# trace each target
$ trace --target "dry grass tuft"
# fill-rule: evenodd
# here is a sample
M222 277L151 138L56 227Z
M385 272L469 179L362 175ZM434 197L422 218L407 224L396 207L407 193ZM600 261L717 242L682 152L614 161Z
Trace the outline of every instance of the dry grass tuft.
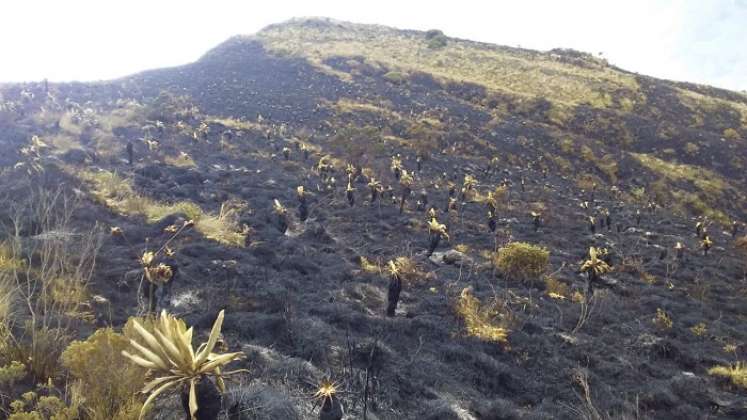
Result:
M197 164L189 154L182 152L176 156L165 156L164 161L167 165L184 168L196 168Z
M476 337L482 340L506 344L508 341L508 335L509 331L506 327L507 321L500 319L502 313L499 309L497 305L490 305L482 306L480 302L472 293L471 288L464 288L461 293L455 306L455 311L464 321L468 335Z
M595 107L605 108L613 105L612 94L623 90L630 98L640 98L638 84L633 76L622 73L606 65L603 60L588 55L575 59L584 65L571 64L562 54L545 53L487 45L468 41L449 39L446 44L434 49L425 35L413 32L404 32L378 26L341 23L333 26L307 24L302 20L268 27L259 34L266 47L279 53L297 55L307 58L311 63L319 66L328 58L338 56L352 57L365 55L367 64L391 69L387 77L399 83L407 79L402 75L424 71L442 79L480 84L488 88L530 99L540 96L554 103L573 105L585 103ZM345 78L351 75L326 67Z
M227 202L223 204L220 211L217 215L206 213L196 204L188 201L182 201L174 203L163 203L141 195L135 192L130 182L113 172L103 171L96 172L88 171L74 171L73 173L90 185L92 195L99 201L105 204L118 213L130 216L143 216L148 223L154 223L169 215L181 213L188 219L195 221L195 229L209 239L214 240L225 245L243 247L249 232L248 227L238 225L238 214L245 206L236 202Z
M570 293L568 285L548 275L545 279L545 291L548 296L554 299L562 300L566 300L570 297Z
M711 375L727 378L735 385L747 389L747 365L743 362L738 362L732 366L715 366L707 371Z

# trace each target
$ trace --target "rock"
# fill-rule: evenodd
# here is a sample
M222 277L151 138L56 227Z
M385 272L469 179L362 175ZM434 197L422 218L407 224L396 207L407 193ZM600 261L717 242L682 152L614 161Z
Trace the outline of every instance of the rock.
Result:
M498 224L504 226L515 224L519 224L519 220L516 218L499 218L497 221Z
M470 258L463 253L452 249L444 252L434 252L428 259L435 264L440 265L459 265L468 264L472 262Z
M452 250L447 251L443 254L442 258L444 263L452 265L461 265L468 264L472 263L472 259L465 254L461 252L452 249Z

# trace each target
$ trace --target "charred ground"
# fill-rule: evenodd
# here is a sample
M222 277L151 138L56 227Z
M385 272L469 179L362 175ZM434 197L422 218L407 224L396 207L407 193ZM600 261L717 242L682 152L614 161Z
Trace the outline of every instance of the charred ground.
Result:
M180 272L162 306L205 331L221 308L226 310L225 337L228 347L245 351L250 373L231 387L225 406L239 418L313 418L313 388L326 375L339 382L348 417L373 419L624 418L743 418L747 413L745 391L707 374L709 368L745 358L745 259L729 231L731 222L747 218L747 99L742 94L630 74L587 54L563 50L541 53L446 38L441 44L429 41L438 35L322 20L298 20L265 29L255 36L232 38L191 65L147 72L115 81L96 83L3 85L0 115L4 200L21 202L31 189L61 187L79 202L71 226L78 233L100 226L121 228L126 238L104 235L86 298L103 297L107 305L91 303L90 318L74 320L74 338L83 339L100 326L121 326L138 311L139 252L167 239L166 227L193 214L114 205L125 187L142 202L195 204L202 215L224 215L229 231L245 236L245 243L229 242L225 231L191 230L172 245ZM493 267L494 252L509 241L528 242L550 250L547 274L530 282L512 279ZM469 335L455 308L469 286L496 322L509 328L508 343L487 342ZM497 210L497 234L488 230L485 200L462 199L455 210L445 213L449 181L460 187L466 174L476 177L478 198L502 184L509 186ZM403 213L391 199L369 205L367 183L372 176L399 194L400 187L390 170L390 158L398 154L416 179ZM591 246L609 249L614 269L606 277L608 285L585 297L586 279L577 272ZM405 256L412 264L395 317L385 317L387 289L386 261ZM450 241L441 243L434 258L427 258L427 216L415 203L423 188L449 230ZM297 185L309 191L310 218L301 223L295 212ZM704 257L694 229L697 220L706 220L714 248ZM356 205L348 206L346 163L365 169L354 182ZM314 166L327 154L337 182L331 191ZM282 234L272 207L275 199L289 208L290 227ZM608 208L614 224L591 233L586 218L599 215ZM179 416L175 401L160 402L159 417ZM679 241L690 248L683 262L672 248ZM134 143L135 165L126 164L126 142ZM29 216L23 237L40 236ZM542 213L542 226L536 231L529 213ZM27 377L12 390L20 393L35 382ZM591 307L589 319L579 327L579 318ZM8 205L4 218L8 227L13 213Z

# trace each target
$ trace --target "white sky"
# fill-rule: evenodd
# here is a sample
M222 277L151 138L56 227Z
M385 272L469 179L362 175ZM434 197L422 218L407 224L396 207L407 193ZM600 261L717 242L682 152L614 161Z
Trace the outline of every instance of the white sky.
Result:
M152 0L0 0L0 82L49 79L54 81L110 79L148 69L187 63L195 60L208 50L233 35L254 33L266 25L301 16L323 16L360 23L374 23L406 29L442 29L447 35L499 44L544 50L561 47L603 54L612 63L628 70L659 77L703 83L735 90L747 90L747 0L637 0L615 1L549 0L483 1L461 0L440 1L388 0L345 1L277 0L234 1Z

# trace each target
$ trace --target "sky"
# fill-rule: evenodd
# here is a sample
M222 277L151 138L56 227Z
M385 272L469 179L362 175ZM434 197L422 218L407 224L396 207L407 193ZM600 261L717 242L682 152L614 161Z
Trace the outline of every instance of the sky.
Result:
M255 33L265 26L295 17L321 16L359 23L374 23L405 29L440 29L450 36L497 44L535 49L570 48L602 55L612 64L630 71L668 79L706 84L733 90L747 91L747 0L595 0L519 0L515 1L483 0L422 1L418 0L328 0L199 1L187 0L0 0L0 82L43 80L59 81L112 79L148 69L179 65L194 61L207 51L233 35Z

